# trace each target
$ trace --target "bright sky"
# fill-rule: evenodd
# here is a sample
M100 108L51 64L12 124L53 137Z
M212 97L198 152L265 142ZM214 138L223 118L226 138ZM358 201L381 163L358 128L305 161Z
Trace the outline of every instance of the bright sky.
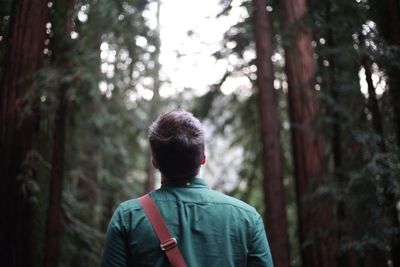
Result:
M207 91L209 86L219 80L223 75L228 65L228 61L222 60L218 61L211 55L220 49L224 33L235 23L242 17L247 15L243 8L239 7L240 1L233 0L233 8L230 16L222 16L216 19L216 15L221 11L219 0L171 0L165 1L161 3L160 21L161 27L161 54L160 59L162 67L161 78L165 80L169 80L170 83L164 83L160 91L161 96L166 97L182 91L186 88L193 88L195 93L199 95L203 94ZM188 32L194 33L189 37Z
M240 6L242 0L232 0L232 8L228 16L216 17L222 8L219 4L220 0L158 0L161 2L160 25L161 51L160 55L161 71L160 76L162 83L160 90L161 97L168 97L173 96L189 88L198 96L206 93L210 85L215 84L223 75L230 64L235 66L236 56L232 54L227 59L217 60L211 55L220 50L223 40L223 35L231 26L248 16L246 9ZM221 87L222 93L227 94L240 90L242 95L248 95L251 91L252 84L248 76L229 77ZM102 72L111 77L114 75L114 64L107 64L115 62L116 51L110 50L107 43L102 43L101 50L101 58L106 61L101 66ZM153 95L152 88L148 88L152 81L150 77L144 77L142 83L136 86L136 90L132 91L132 102L142 97L146 100L150 100ZM385 88L385 76L375 64L372 70L372 79L378 96L382 94ZM150 27L155 28L157 23L156 18L157 2L152 2L145 13ZM366 97L368 91L364 68L360 68L359 74L361 91ZM99 88L102 92L111 95L113 85L108 84L104 81L99 81ZM77 17L84 23L87 19L86 11L87 7L83 6ZM366 34L375 28L375 23L367 21L363 30ZM276 52L271 59L276 65L279 60L283 64L283 56ZM137 36L136 43L140 46L147 46L147 40L141 36ZM244 58L248 60L255 57L254 51L244 51ZM280 88L279 79L274 81L275 88ZM73 32L70 37L74 39L78 37L78 33ZM253 73L255 70L250 68Z

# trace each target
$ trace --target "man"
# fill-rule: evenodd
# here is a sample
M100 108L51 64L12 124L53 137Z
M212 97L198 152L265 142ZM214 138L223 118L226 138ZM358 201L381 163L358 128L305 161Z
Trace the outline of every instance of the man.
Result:
M265 232L262 218L254 208L239 200L230 197L209 188L204 180L197 177L200 167L206 163L206 157L204 151L204 133L200 122L192 114L182 110L174 110L161 115L149 128L149 139L152 155L152 165L162 173L161 188L150 193L151 197L156 204L171 233L177 240L179 249L188 267L203 267L258 266L273 267L272 260ZM122 203L115 212L109 224L102 260L102 267L123 266L149 266L153 267L170 266L167 258L160 248L160 243L142 207L136 198Z

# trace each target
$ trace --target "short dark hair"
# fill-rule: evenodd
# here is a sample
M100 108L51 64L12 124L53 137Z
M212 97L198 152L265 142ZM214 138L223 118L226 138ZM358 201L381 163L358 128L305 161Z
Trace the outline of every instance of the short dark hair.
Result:
M204 134L202 126L199 120L190 113L181 109L166 112L162 114L153 122L149 128L149 142L153 158L156 162L161 173L167 180L181 180L193 178L198 174L200 168L202 157L204 153Z

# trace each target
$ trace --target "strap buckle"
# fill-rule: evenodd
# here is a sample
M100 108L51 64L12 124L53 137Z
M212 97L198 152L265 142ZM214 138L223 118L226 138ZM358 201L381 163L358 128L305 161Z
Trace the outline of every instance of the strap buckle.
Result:
M168 251L176 247L177 245L177 240L175 238L171 238L169 239L160 245L161 249L164 251Z

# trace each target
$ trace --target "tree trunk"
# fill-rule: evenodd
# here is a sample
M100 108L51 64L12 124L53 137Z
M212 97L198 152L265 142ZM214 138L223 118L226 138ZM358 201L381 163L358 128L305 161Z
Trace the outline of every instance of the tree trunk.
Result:
M54 267L58 266L59 258L61 233L62 229L62 196L64 177L64 166L65 144L67 109L68 104L66 97L66 92L68 88L68 83L61 83L58 94L58 104L54 126L53 139L51 178L49 193L49 204L47 214L47 219L45 244L44 267ZM54 23L55 27L53 28L55 32L53 42L55 43L54 48L55 55L54 62L55 67L62 69L67 63L69 59L64 59L61 55L67 52L62 50L63 44L70 35L72 28L72 15L74 4L74 0L67 0L55 3L56 17Z
M339 111L339 107L343 106L341 95L339 89L339 85L337 81L338 73L338 68L336 62L335 56L331 51L327 57L329 64L328 70L327 85L333 102L331 105L331 109L330 113L333 119L332 128L331 145L331 149L333 157L333 171L338 189L341 195L344 195L346 181L343 168L342 135L341 123L342 121ZM350 224L348 216L346 213L345 201L341 198L337 203L336 212L338 246L343 246L349 231ZM341 267L353 267L357 266L357 257L353 251L345 251L347 252L340 253L337 258L337 265ZM331 26L327 31L327 47L332 51L337 45L335 38L336 34ZM333 22L332 6L330 1L326 1L326 23L332 24Z
M5 61L5 66L1 84L0 101L0 184L0 208L1 212L0 227L0 257L4 266L32 266L33 253L32 230L33 208L31 198L33 193L29 185L35 184L35 166L29 162L37 136L39 123L39 117L35 111L38 101L38 97L35 93L32 78L44 62L44 52L46 33L45 27L48 17L47 1L39 0L14 0L13 5Z
M400 68L398 64L394 64L394 65L389 72L389 85L395 121L397 143L399 150L400 148L400 89L399 91L400 83L400 77L399 79ZM389 6L391 22L391 37L393 44L400 48L400 2L397 0L389 0ZM393 267L400 267L400 253L398 253L400 250L400 233L397 232L393 239L392 244L392 255ZM397 210L395 207L394 212L395 212L394 216L395 226L399 229L400 224ZM397 199L393 199L393 205L396 205ZM399 53L396 54L400 57Z
M283 33L291 37L289 45L285 47L285 67L289 86L288 91L289 113L291 121L292 141L296 183L297 201L299 216L299 236L301 244L302 266L311 267L330 267L336 266L336 259L337 241L336 236L329 231L334 219L332 202L322 203L318 210L313 212L304 206L304 197L308 194L313 193L317 186L323 185L324 165L324 147L322 139L313 133L312 124L318 114L319 106L315 98L313 85L314 73L314 66L311 43L311 32L301 20L306 13L306 5L305 0L281 0L281 5Z
M400 80L399 76L400 68L397 64L393 64L389 68L388 72L389 80L389 85L394 115L396 131L396 136L399 148L400 149L400 95L400 89L399 91L400 84ZM387 0L388 2L391 25L391 29L390 44L395 45L399 48L400 46L400 2L397 0ZM397 266L400 266L400 257L397 261ZM396 54L399 55L399 53Z
M263 182L264 200L266 208L265 221L266 221L268 237L275 266L280 267L286 267L290 266L289 248L284 188L283 184L282 153L280 143L279 126L275 90L273 86L273 68L271 59L272 53L272 28L268 12L266 10L266 2L263 0L253 0L254 15L255 23L255 36L257 56L257 82L259 90L259 105L263 159L263 169L264 175Z
M368 87L368 99L367 106L371 113L373 130L378 137L378 148L380 153L387 153L384 137L382 117L376 96L375 90L372 79L372 72L371 67L372 63L370 59L367 55L362 55L361 62L364 68ZM391 174L387 162L380 160L379 163L385 169L389 170L389 172L382 175L382 179L385 198L385 211L394 229L399 229L398 212L396 206L396 198L392 188L395 188L394 178ZM400 245L400 238L398 233L394 233L391 242L391 256L393 264L393 267L400 267L400 257L399 253Z
M62 226L62 192L64 177L64 162L65 140L65 134L67 110L67 105L65 97L65 88L61 88L63 90L60 94L59 101L60 101L56 115L53 142L53 152L51 174L51 179L49 193L49 205L47 213L47 220L46 231L44 267L58 267L60 246L60 241Z
M397 149L400 149L400 89L400 77L399 79L400 68L397 61L393 59L400 57L399 47L400 49L400 3L398 0L372 1L374 13L378 16L372 20L376 21L381 36L386 42L391 53L380 66L386 72L388 79L389 94L392 106L393 118L393 123L395 130L395 137L397 140ZM381 138L380 149L383 153L389 150L389 153L394 152L393 147L386 147L383 138L383 124L379 110L371 78L370 67L371 62L367 55L363 55L362 59L367 79L369 96L367 105L371 113L373 126L375 133ZM391 170L389 169L388 173L382 177L385 197L385 211L394 229L399 229L400 225L398 209L395 207L399 200L393 190L396 177L393 177ZM397 230L393 235L391 242L391 255L392 265L395 267L400 267L400 234ZM381 166L388 169L387 162L381 159ZM363 37L360 33L360 44L364 45L362 38Z
M375 90L372 79L372 72L371 67L372 63L370 59L366 55L362 55L361 63L364 68L368 87L368 98L367 107L370 111L372 116L372 121L374 132L379 136L379 140L378 145L380 152L385 153L386 151L386 146L384 140L383 131L382 118L378 103L376 96Z
M333 160L334 174L338 188L342 194L344 187L344 179L342 171L342 150L341 133L341 129L339 121L339 114L337 108L332 107L331 115L333 119L331 145L332 146ZM333 105L339 105L339 95L337 90L336 77L336 66L334 56L328 56L329 66L329 70L328 87L333 101ZM346 223L345 212L345 203L341 198L337 204L337 212L338 232L337 230L339 243L341 243L343 239L344 235L343 227ZM352 266L350 257L351 257L349 253L341 255L338 255L338 266ZM327 44L329 48L334 48L333 34L331 28L328 32ZM328 3L328 10L327 21L330 22L330 3Z
M160 48L160 13L161 1L157 1L157 12L156 14L157 24L155 32L156 32L155 48L153 60L154 60L153 81L153 97L151 102L150 113L150 122L156 119L159 111L160 99L159 91L160 87L160 68L161 68L159 60ZM151 191L155 189L155 180L156 172L150 161L151 156L150 147L149 150L149 158L147 168L147 178L145 182L145 187L144 189L146 193Z

